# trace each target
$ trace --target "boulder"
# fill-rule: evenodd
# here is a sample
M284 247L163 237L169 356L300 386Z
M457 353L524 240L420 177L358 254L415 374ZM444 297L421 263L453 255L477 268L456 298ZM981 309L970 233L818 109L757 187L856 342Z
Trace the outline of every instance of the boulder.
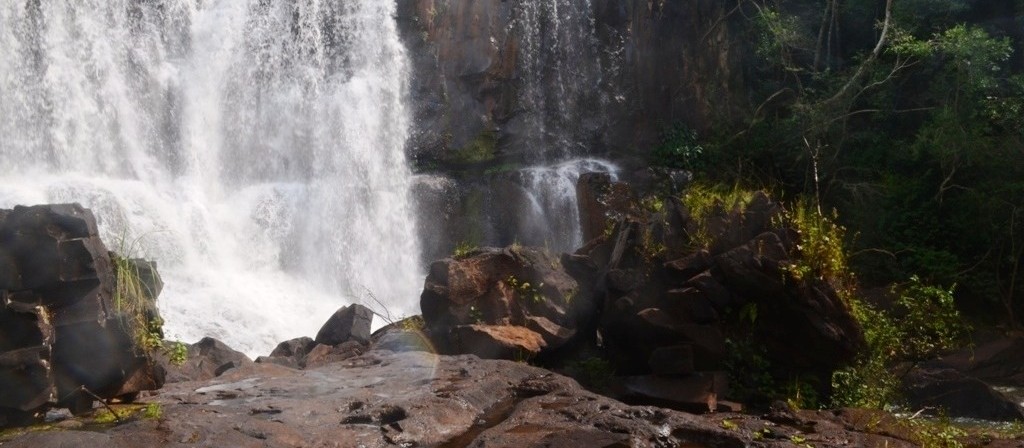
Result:
M939 368L952 368L972 377L980 379L993 384L1018 387L1024 387L1024 366L1020 361L1024 356L1024 337L1004 337L996 339L953 353L926 364L930 367Z
M340 344L332 346L331 345L319 344L312 348L300 365L304 368L311 369L346 360L360 355L366 351L366 346L360 342L354 341L347 341Z
M377 336L373 344L373 350L385 350L395 352L418 351L431 353L435 351L431 341L422 331L414 330L390 329Z
M724 368L726 336L758 340L767 350L767 356L777 375L811 375L827 385L832 371L850 361L865 342L861 329L844 302L828 282L815 278L797 279L789 271L799 235L791 229L780 227L782 208L763 193L756 193L745 204L727 208L726 204L712 205L697 221L683 201L667 197L657 210L634 206L628 212L610 216L610 231L595 237L564 262L584 288L595 292L592 298L601 314L598 329L617 373L643 375L684 370L690 366L673 365L662 350L679 351L681 346L689 347L691 364L696 371L716 371ZM581 191L593 190L593 185L580 186Z
M49 323L46 309L40 306L32 307L21 304L7 302L0 310L0 329L7 337L0 338L0 384L4 385L0 390L0 414L5 409L13 411L29 412L41 407L55 399L57 393L50 364L53 335L53 328Z
M603 234L607 225L608 217L608 209L605 197L609 192L611 187L611 176L606 173L584 173L579 178L576 190L579 211L581 232L583 236L583 241L590 241Z
M457 352L476 355L486 359L500 359L523 360L537 356L546 346L542 336L524 327L507 325L463 325L455 327L450 331L455 342Z
M16 346L0 344L1 369L20 363L20 374L1 379L0 389L22 388L18 399L9 394L1 407L20 410L57 404L78 412L90 409L94 395L104 398L131 398L143 390L158 389L164 382L164 372L153 361L146 347L140 346L139 333L155 331L151 323L160 321L154 302L162 286L154 264L139 260L126 260L116 268L110 254L99 237L95 219L91 213L76 203L15 208L0 214L0 296L4 300L0 314L0 341L20 341ZM123 292L124 296L115 301L118 271L136 277L145 290L141 292Z
M719 410L718 400L728 392L727 386L728 382L726 372L701 372L690 375L670 376L648 375L627 377L624 381L628 401L651 405L656 405L695 412L714 412Z
M349 341L356 341L364 344L370 341L373 312L368 308L360 304L352 304L336 311L320 329L315 339L316 343L333 346Z
M163 366L168 372L167 376L168 382L202 381L217 377L234 368L241 367L253 364L252 360L242 353L233 349L217 339L208 337L188 346L185 363L179 366L168 363L164 360Z
M269 356L274 357L291 357L299 359L303 358L308 353L317 345L316 341L308 337L300 337L283 342L277 345Z
M440 351L447 353L465 353L466 340L459 340L463 336L472 342L473 352L487 357L499 353L511 356L519 349L535 354L540 350L553 350L568 344L589 321L594 312L593 303L572 277L566 273L559 258L541 249L513 246L503 249L479 249L460 259L450 258L432 263L421 298L421 304L426 331ZM496 338L500 347L507 342L508 328L522 328L514 333L531 335L525 345L514 343L516 350L494 350L479 348L492 343L482 341ZM484 331L484 326L498 329Z
M1024 420L1024 411L1019 405L980 380L968 376L954 369L940 369L919 368L913 370L903 377L903 392L912 409L929 409L934 414L942 414L952 417L973 418L994 421L1015 421Z

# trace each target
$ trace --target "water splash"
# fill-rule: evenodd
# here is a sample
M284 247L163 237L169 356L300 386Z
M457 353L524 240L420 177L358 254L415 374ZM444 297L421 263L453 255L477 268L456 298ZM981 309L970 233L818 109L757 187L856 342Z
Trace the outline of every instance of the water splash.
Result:
M526 203L516 224L518 239L527 244L544 246L559 252L572 252L584 244L580 220L576 188L580 175L584 173L595 172L609 173L613 180L618 180L619 167L610 162L597 159L576 159L551 165L535 166L519 171L518 176L524 191Z
M170 335L192 341L208 334L251 354L261 354L283 339L312 334L335 308L371 294L398 314L414 311L420 285L419 250L409 198L410 175L402 152L410 124L406 103L409 67L394 24L394 3L375 0L326 1L318 0L165 0L157 3L128 0L2 2L0 12L0 207L47 202L80 202L96 214L105 240L114 248L158 260L167 285L160 304Z

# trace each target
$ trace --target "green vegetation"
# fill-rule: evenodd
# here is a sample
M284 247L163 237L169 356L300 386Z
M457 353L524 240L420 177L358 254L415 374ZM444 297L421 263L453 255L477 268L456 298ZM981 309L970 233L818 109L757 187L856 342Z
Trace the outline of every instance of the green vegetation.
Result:
M453 253L452 257L458 260L466 258L472 254L472 253L480 248L476 245L465 241L460 241L456 246Z
M921 282L947 290L956 283L956 305L976 319L1019 327L1024 253L1024 77L1024 34L1019 32L1024 3L1012 1L992 5L961 0L821 1L801 0L741 2L733 18L748 47L748 103L737 105L738 115L698 134L683 128L664 133L664 143L651 150L652 165L689 167L704 184L770 185L782 198L811 197L813 206L830 212L793 217L796 222L826 214L834 224L854 231L848 263L860 282L875 287L919 277ZM831 253L833 241L817 240L809 252ZM794 275L802 275L809 266L794 266Z
M678 124L665 130L661 137L661 144L652 149L652 165L680 169L697 170L704 167L704 149L699 142L696 131L684 125Z
M176 365L181 365L186 361L187 347L180 342L169 345L164 343L163 321L158 315L156 302L158 292L153 290L153 282L160 281L156 278L144 278L139 269L138 260L133 260L121 255L110 254L116 281L114 292L114 305L121 318L121 323L132 338L135 350L141 353L153 353L161 351ZM123 253L133 253L139 240L126 244L123 236L119 246ZM154 271L146 275L156 275Z
M505 283L518 293L519 298L523 298L531 300L534 303L540 303L548 300L540 290L544 285L544 283L540 283L535 286L528 282L519 280L516 276L511 275L505 279Z
M162 418L163 414L163 410L162 406L158 403L148 403L143 412L143 417L147 419L158 419Z
M455 152L453 159L454 162L465 164L471 164L485 162L494 159L496 154L497 138L497 133L490 130L483 130L474 139Z
M681 199L686 207L692 221L698 226L689 236L691 244L696 248L707 248L713 241L714 235L710 234L708 221L712 216L724 214L731 211L742 213L753 198L754 191L741 188L737 185L730 187L700 183L696 183L687 188Z
M878 408L900 403L897 391L899 372L893 367L902 362L915 363L926 360L962 344L969 328L956 309L953 300L953 291L924 284L916 276L907 284L896 288L898 296L890 312L882 312L861 301L853 301L853 313L864 329L868 348L853 366L833 373L833 405ZM900 371L907 371L910 367L905 367Z
M806 200L801 200L785 211L783 218L785 226L795 229L799 237L797 248L798 253L793 257L794 263L787 269L798 281L810 276L827 281L843 296L848 299L852 293L854 279L848 265L845 247L846 229L836 223L837 215L834 211L832 219L813 209Z

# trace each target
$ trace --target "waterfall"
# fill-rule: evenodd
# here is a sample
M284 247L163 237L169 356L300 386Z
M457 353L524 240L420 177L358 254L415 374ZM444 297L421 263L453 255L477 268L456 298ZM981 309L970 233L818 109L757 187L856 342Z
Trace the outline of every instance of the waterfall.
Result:
M384 304L393 315L416 313L421 279L414 218L409 198L410 176L403 150L410 123L406 103L409 66L393 20L395 3L378 0L75 0L4 1L0 7L0 207L49 202L79 202L95 212L104 239L115 252L156 259L167 286L159 301L168 335L190 341L210 335L250 354L265 354L276 342L313 333L335 308L356 301Z
M562 160L576 156L589 150L586 134L596 125L588 122L602 118L601 108L607 102L597 86L601 83L602 75L591 0L522 0L517 8L514 26L520 41L519 62L521 82L519 102L525 112L524 116L529 134L526 140L541 161Z
M568 253L581 246L582 241L575 187L580 174L587 172L607 172L617 177L619 168L610 162L585 157L592 149L592 135L605 125L601 121L609 101L600 88L603 75L595 30L593 8L590 0L524 0L518 5L515 26L520 42L519 62L522 86L519 96L527 131L526 145L531 151L530 161L535 164L518 172L529 203L516 224L518 239Z

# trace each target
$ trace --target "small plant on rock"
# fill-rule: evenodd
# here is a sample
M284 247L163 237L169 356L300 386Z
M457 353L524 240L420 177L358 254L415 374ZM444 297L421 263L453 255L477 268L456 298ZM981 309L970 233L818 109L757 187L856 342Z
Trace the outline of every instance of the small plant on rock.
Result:
M465 259L472 253L477 250L478 250L478 246L470 243L466 241L460 241L456 246L454 251L452 257L458 260Z

